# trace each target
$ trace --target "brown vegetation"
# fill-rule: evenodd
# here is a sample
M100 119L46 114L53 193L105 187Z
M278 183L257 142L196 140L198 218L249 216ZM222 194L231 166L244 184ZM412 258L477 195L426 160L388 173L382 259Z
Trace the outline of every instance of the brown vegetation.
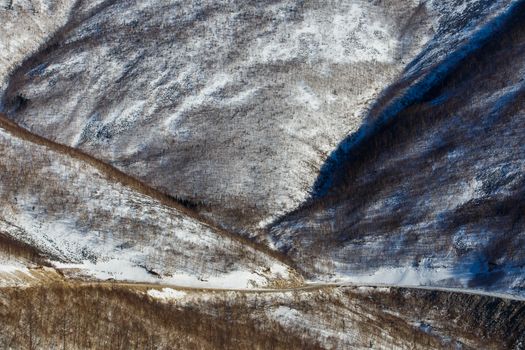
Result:
M525 341L525 302L506 300L498 298L449 292L435 292L397 288L393 288L385 292L368 293L367 298L363 298L364 304L369 304L386 311L390 310L419 321L423 325L428 325L427 332L441 335L453 339L460 339L465 346L477 349L520 349ZM449 346L454 347L452 341Z
M4 289L0 292L3 301L0 305L0 322L2 326L0 341L0 348L27 349L55 348L60 349L240 349L316 349L320 347L311 339L307 342L294 335L287 332L277 323L262 319L258 322L250 319L250 307L240 304L230 305L226 304L212 306L204 311L195 306L179 307L154 301L147 296L120 287L76 287L72 285L57 284L44 288Z
M47 286L0 289L0 321L2 328L0 347L16 349L54 348L59 349L322 349L373 348L394 347L402 349L489 349L518 348L524 334L525 306L524 302L508 301L495 298L454 293L404 289L342 289L322 288L310 291L297 291L287 296L277 293L202 291L186 291L188 299L184 301L160 302L145 294L147 286L99 284L82 284L58 282ZM282 307L290 311L291 318L276 318L274 311Z
M39 250L32 246L23 242L19 241L4 233L0 231L0 254L5 255L8 259L15 258L15 259L20 258L41 266L49 266L46 257Z

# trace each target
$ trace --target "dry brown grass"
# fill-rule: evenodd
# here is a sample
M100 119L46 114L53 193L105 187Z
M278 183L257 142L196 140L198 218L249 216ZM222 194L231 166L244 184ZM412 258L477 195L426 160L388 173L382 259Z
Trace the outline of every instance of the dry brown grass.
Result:
M454 293L404 289L347 289L322 288L311 291L297 291L285 298L277 293L250 293L219 291L185 291L190 298L185 301L169 303L157 301L144 293L151 287L110 284L90 284L61 281L27 288L0 288L0 322L2 329L0 336L0 348L25 349L53 348L58 349L316 349L379 348L422 349L452 349L460 345L465 349L491 349L516 348L524 338L525 303L488 297ZM286 319L286 323L272 316L274 311L281 306L294 310L290 315L299 314L299 318ZM428 324L428 329L421 328L419 324Z
M0 252L8 258L23 259L41 266L49 266L49 265L43 254L39 250L32 246L23 242L17 240L2 232L0 232Z
M60 349L273 349L316 349L320 347L312 340L306 341L286 331L277 323L262 319L258 322L250 319L250 308L242 304L216 304L209 307L205 312L194 306L185 306L181 307L157 302L145 295L134 292L126 288L106 286L76 286L72 284L57 283L45 288L37 287L22 289L3 289L0 294L3 298L0 307L0 321L2 328L0 348L27 349L55 348Z

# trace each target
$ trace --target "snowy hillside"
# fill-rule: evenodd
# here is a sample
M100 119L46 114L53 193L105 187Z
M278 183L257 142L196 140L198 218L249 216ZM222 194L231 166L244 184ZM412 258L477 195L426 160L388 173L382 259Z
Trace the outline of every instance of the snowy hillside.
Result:
M7 83L6 78L8 74L22 62L24 58L41 48L53 33L67 22L69 12L74 4L74 0L0 0L0 22L2 26L2 33L0 36L0 90L4 89Z
M168 206L121 183L109 174L83 161L15 136L0 129L0 148L3 156L0 165L0 190L2 201L0 209L0 231L34 247L46 254L55 266L104 279L111 278L117 279L215 287L246 287L267 285L273 280L290 278L287 267L278 261L190 217L176 209Z
M525 349L525 0L0 0L0 348L19 349L422 349Z
M84 9L90 2L81 1L66 27L52 41L53 45L33 55L13 76L3 100L4 108L18 123L43 136L83 150L102 159L168 193L195 203L218 224L251 235L250 228L264 226L277 216L293 209L305 199L326 156L342 138L359 127L365 111L385 86L389 85L431 36L433 28L425 7L417 1L371 3L359 0L332 2L327 6L315 1L301 2L282 0L269 4L237 1L173 1L163 2L115 1Z
M357 135L346 140L333 158L335 166L326 168L325 189L298 211L287 216L271 229L276 247L292 256L317 278L407 285L441 285L495 290L525 295L525 256L522 249L525 243L524 195L525 148L524 115L523 54L525 33L523 27L525 3L521 2L500 13L499 26L488 25L493 29L477 47L458 46L459 52L451 52L450 57L465 56L445 71L442 64L431 69L427 76L438 76L421 96L412 96L412 100L399 104L399 111L385 119L384 108L373 109L368 120ZM401 101L407 90L400 89Z

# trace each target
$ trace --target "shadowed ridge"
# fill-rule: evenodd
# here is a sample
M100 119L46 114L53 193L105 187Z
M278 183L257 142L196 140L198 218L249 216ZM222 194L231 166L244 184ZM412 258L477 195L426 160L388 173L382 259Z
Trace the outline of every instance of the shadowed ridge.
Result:
M366 150L368 142L378 133L382 130L385 125L394 119L404 110L420 101L424 100L426 95L435 87L439 87L462 62L493 39L497 40L498 36L507 28L520 21L523 23L525 15L525 1L517 1L501 14L482 26L469 41L460 46L456 51L450 54L442 62L427 69L422 75L402 80L387 88L380 99L374 105L360 128L341 142L337 148L330 154L321 168L319 176L314 184L311 196L313 201L328 195L331 190L336 188L344 179L345 175L353 160Z
M523 125L525 101L525 85L522 74L524 68L522 57L525 52L524 3L520 1L512 15L497 35L473 52L428 91L418 102L404 108L400 113L378 128L366 141L351 149L336 186L322 198L314 199L270 228L270 234L275 245L322 278L331 274L336 278L374 278L388 281L398 270L400 277L391 278L394 284L408 279L412 283L459 283L464 286L491 289L507 289L522 295L524 229L523 174L525 156Z

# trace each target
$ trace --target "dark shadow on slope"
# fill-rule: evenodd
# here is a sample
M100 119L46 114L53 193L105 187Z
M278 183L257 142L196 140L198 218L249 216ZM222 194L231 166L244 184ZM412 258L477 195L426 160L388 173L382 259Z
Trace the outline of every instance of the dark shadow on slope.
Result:
M334 190L344 181L348 170L352 163L367 156L367 150L371 147L370 143L379 133L383 132L390 122L397 117L405 109L421 101L428 100L434 90L440 87L468 57L492 40L498 40L499 36L511 27L525 23L525 3L521 1L511 5L509 9L480 28L473 37L440 63L423 72L419 76L409 80L402 80L387 89L373 107L358 131L344 139L330 155L321 168L320 174L315 182L311 195L313 201L320 199Z
M402 106L399 112L362 128L363 134L347 139L339 149L340 158L328 175L333 179L325 191L296 211L283 218L270 228L270 235L278 248L297 260L314 276L333 272L356 275L372 272L387 265L396 267L411 266L417 268L427 259L431 260L430 268L446 266L453 269L454 275L471 280L471 286L477 288L492 284L494 288L512 284L512 278L523 273L525 208L523 164L525 153L523 122L525 115L525 82L517 72L522 72L525 52L525 4L522 0L504 24L478 47L454 65L419 97ZM379 101L368 121L390 108L388 103L382 109Z
M51 267L51 264L47 261L48 256L41 251L35 247L22 241L18 240L14 238L8 234L0 231L0 255L4 255L8 257L8 259L12 258L25 260L32 263L36 264L40 266L46 266ZM57 257L51 257L59 261L61 260Z

